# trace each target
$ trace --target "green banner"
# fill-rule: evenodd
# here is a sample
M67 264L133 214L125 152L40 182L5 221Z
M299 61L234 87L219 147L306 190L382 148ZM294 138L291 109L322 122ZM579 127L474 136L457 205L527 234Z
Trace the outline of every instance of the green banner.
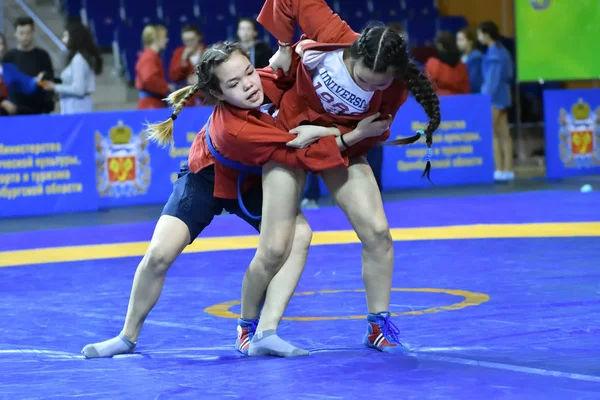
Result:
M519 81L558 80L600 79L600 0L515 0L516 25L517 69Z

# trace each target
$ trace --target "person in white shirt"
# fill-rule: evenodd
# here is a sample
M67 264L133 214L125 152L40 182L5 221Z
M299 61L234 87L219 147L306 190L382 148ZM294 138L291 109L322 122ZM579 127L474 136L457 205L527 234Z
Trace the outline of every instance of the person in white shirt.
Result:
M94 108L91 96L96 88L95 75L101 74L103 67L103 61L99 50L94 42L91 33L80 21L75 21L68 24L62 39L68 49L66 61L66 67L60 75L60 83L50 82L45 82L44 87L48 90L52 90L60 96L60 102L61 114L72 114L92 112Z

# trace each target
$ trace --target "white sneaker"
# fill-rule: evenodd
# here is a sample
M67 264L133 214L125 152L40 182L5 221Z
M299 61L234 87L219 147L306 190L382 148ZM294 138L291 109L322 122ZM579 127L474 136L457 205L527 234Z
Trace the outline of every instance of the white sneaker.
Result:
M509 181L513 181L515 178L515 173L512 171L508 171L510 172L504 172L505 180Z
M505 172L503 171L494 171L494 180L497 181L501 181L505 180L504 176Z

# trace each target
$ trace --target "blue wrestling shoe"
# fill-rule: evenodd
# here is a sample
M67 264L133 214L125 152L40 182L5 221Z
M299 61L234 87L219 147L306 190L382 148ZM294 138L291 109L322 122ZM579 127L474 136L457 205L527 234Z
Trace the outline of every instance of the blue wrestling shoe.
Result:
M391 353L407 353L410 351L405 346L401 344L398 337L399 329L395 326L391 320L391 315L388 311L376 314L367 314L368 330L363 339L363 343L368 347L376 349L382 352Z
M237 337L235 345L236 349L243 354L248 356L248 350L250 346L250 343L256 331L258 325L259 319L249 320L238 318Z

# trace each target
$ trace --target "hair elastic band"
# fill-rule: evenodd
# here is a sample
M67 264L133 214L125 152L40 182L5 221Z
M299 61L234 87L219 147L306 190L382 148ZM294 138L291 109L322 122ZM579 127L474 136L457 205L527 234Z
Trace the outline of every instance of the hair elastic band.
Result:
M431 147L428 147L426 155L426 158L427 162L430 162L431 158L432 151Z
M349 148L348 144L345 141L343 137L343 134L339 136L341 142L343 146L347 149Z
M174 122L177 118L178 117L176 113L172 113L170 117Z

